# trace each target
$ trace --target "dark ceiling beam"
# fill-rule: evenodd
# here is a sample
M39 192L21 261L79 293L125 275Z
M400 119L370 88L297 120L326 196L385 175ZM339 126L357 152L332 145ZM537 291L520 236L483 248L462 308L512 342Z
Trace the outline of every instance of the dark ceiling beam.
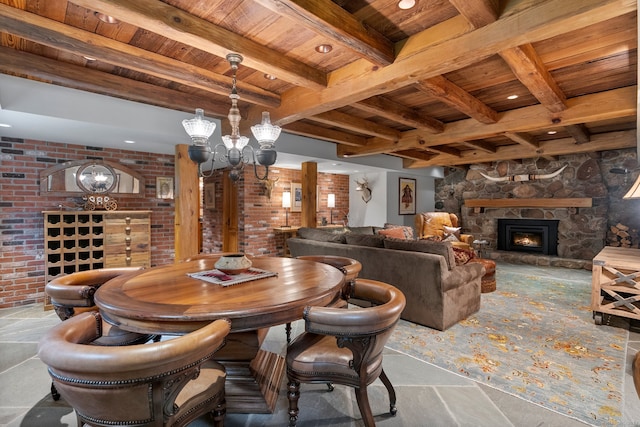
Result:
M55 60L5 47L0 47L0 72L20 76L27 72L30 79L43 81L66 87L166 108L193 113L193 106L197 105L205 110L208 116L222 118L228 114L228 106L211 99L206 94L195 95L170 89L164 88L76 65L63 63Z

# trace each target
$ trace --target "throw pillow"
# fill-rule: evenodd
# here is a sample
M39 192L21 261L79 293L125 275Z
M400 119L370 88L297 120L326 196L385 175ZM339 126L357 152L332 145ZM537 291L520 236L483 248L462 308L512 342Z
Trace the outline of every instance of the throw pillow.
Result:
M460 237L460 232L461 228L459 227L453 227L445 226L443 227L445 236L449 236L451 235L455 236L459 241Z
M384 247L388 249L402 250L420 252L429 253L443 256L445 259L449 270L453 269L456 265L455 255L452 246L450 242L435 242L424 240L411 241L399 239L388 238L384 240Z
M384 244L385 236L381 235L349 233L348 232L345 236L347 244L352 245L374 247L383 248Z
M379 229L378 234L387 237L395 238L405 240L407 240L406 235L404 230L400 228L386 228L381 230L380 231Z
M387 229L398 228L402 229L405 236L405 239L413 240L414 236L413 229L411 226L408 226L398 225L387 223L384 224L384 229Z
M465 264L475 257L473 250L465 249L458 247L453 246L452 248L454 253L456 265L463 265Z

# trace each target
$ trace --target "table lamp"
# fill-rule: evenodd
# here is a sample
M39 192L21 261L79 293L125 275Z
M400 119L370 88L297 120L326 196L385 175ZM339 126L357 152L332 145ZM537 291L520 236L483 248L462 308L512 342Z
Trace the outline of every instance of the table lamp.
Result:
M335 194L328 194L328 198L327 203L328 208L330 208L330 224L333 224L333 220L332 209L335 208Z
M284 191L282 195L282 207L285 208L286 218L286 224L282 227L290 227L288 223L288 211L291 206L291 192L288 191Z

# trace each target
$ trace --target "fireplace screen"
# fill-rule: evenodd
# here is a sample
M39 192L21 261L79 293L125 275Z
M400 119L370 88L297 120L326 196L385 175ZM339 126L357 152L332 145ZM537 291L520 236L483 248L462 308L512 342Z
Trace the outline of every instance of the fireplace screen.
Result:
M498 219L498 250L526 252L537 253L547 255L557 255L558 235L558 220L509 219Z
M542 247L543 241L543 236L539 233L513 232L512 235L512 241L513 245L519 246L532 247L537 248Z

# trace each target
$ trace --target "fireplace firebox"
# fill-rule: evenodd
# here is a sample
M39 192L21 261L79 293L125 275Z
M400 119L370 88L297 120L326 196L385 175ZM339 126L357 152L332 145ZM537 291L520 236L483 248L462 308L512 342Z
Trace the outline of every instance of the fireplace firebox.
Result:
M498 250L526 252L547 255L557 255L558 233L558 226L559 220L510 219L498 219L498 231L497 236Z

